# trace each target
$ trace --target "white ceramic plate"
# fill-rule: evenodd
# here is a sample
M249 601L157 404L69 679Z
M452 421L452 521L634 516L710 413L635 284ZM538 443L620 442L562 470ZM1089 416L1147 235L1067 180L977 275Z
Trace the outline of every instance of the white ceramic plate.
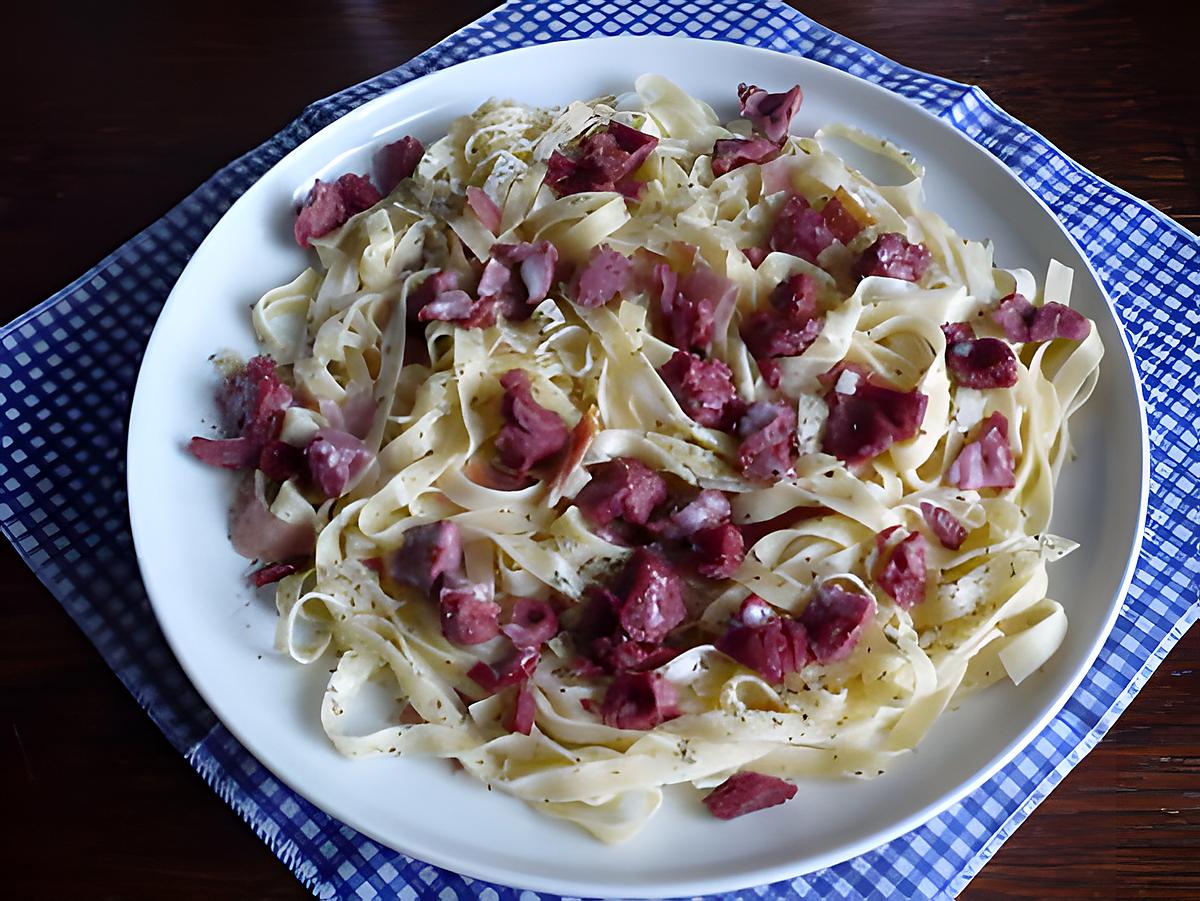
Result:
M322 809L391 847L464 874L526 888L588 897L690 895L767 883L842 861L904 833L949 806L989 777L1053 716L1087 670L1116 616L1138 542L1145 501L1146 431L1133 367L1117 325L1090 268L1047 210L1004 167L946 124L883 89L812 61L736 45L668 38L615 38L532 47L465 63L415 81L348 114L290 153L233 205L197 251L166 303L145 355L132 410L128 460L131 521L142 573L163 631L198 691L237 738L283 781ZM292 205L315 176L365 170L372 146L411 132L428 143L443 134L450 120L497 94L537 103L555 103L628 90L638 74L660 72L714 105L724 121L736 115L736 86L741 80L779 89L801 82L807 97L792 130L806 135L828 122L845 121L894 140L926 165L929 205L966 236L994 239L998 265L1029 267L1040 279L1051 256L1075 268L1074 306L1096 321L1107 351L1095 396L1071 427L1081 458L1068 467L1060 485L1054 530L1083 542L1079 551L1052 569L1051 589L1070 614L1069 634L1050 664L1019 687L1001 683L942 719L913 756L877 780L811 782L787 805L727 823L708 817L691 792L673 793L641 836L621 846L604 846L570 825L545 817L436 761L382 759L354 762L337 755L321 731L317 714L328 666L301 667L273 652L274 604L252 596L244 581L247 567L226 542L226 513L235 483L229 475L194 462L182 448L213 410L210 353L221 348L255 352L247 309L265 290L291 279L307 262L291 238Z

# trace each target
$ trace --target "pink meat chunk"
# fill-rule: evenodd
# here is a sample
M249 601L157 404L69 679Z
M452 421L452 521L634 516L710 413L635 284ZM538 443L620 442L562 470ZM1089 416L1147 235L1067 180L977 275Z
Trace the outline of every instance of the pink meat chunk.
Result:
M262 587L277 582L299 570L296 563L277 563L262 567L250 575L250 580L255 587Z
M762 264L768 253L767 248L757 247L742 248L743 253L752 266L757 269Z
M772 362L780 358L797 356L804 353L821 333L825 322L820 317L801 321L790 319L773 311L759 311L748 317L741 333L747 348L754 357L769 384L774 381L773 387L777 387L777 376L767 374Z
M479 644L496 637L500 632L499 620L500 608L492 599L492 590L490 584L472 584L460 578L448 579L447 583L441 590L439 600L440 618L443 635L453 644L464 646Z
M236 437L225 439L192 438L188 450L203 462L229 469L252 468L258 464L264 448L278 436L284 412L292 404L293 396L290 388L279 379L273 359L265 356L256 356L224 379L216 397L225 429Z
M958 322L956 323L944 323L941 327L948 346L954 343L969 341L976 339L974 328L970 323L964 322Z
M437 321L453 322L464 328L488 328L495 323L495 300L489 296L475 299L462 290L450 290L440 294L434 299L423 305L417 315L420 322Z
M468 206L474 213L479 222L494 235L499 233L502 217L502 211L486 192L479 187L469 186L466 190L466 202Z
M659 142L657 138L616 122L610 122L607 130L596 132L581 141L572 157L555 150L548 161L545 183L560 197L583 192L606 191L619 191L636 195L638 189L630 183L632 175L650 155Z
M793 464L796 426L796 413L790 404L783 402L772 403L758 402L749 407L738 423L737 433L741 439L738 455L738 465L747 477L766 482L774 482L794 476Z
M739 771L727 779L704 798L703 802L713 816L723 820L728 820L782 804L794 797L797 792L797 786L777 777L749 771Z
M1016 384L1018 373L1017 360L1010 346L1000 339L988 337L981 338L965 337L972 329L967 323L955 323L943 326L947 341L945 356L947 369L950 375L959 386L975 389L985 389L1011 387Z
M945 509L926 502L921 502L920 508L926 523L942 545L951 550L957 550L966 539L968 532L962 523L951 513Z
M780 684L788 673L801 671L812 659L806 631L803 625L793 618L780 616L766 602L754 595L749 595L744 601L738 615L732 619L727 630L716 643L716 648L743 665L758 672L769 684Z
M660 675L652 672L637 673L623 673L615 677L605 696L601 712L602 721L612 728L647 730L679 715L677 692L672 684Z
M798 273L783 280L773 290L770 300L772 306L780 313L791 319L804 321L817 317L819 313L818 302L818 287L814 278L806 273Z
M653 509L667 498L666 484L662 477L636 458L614 458L591 469L592 478L577 495L574 502L593 527L602 527L619 518L636 525L646 525Z
M539 405L533 398L528 375L524 370L512 369L501 375L500 383L505 392L502 403L502 414L504 421L495 443L500 465L515 473L525 475L537 464L562 450L569 438L569 430L559 415Z
M243 557L267 561L285 561L310 555L315 545L316 533L311 523L286 521L274 515L270 510L264 494L262 480L250 473L242 477L231 511L229 522L230 539L235 551Z
M860 277L877 276L888 277L916 282L924 275L932 261L932 255L925 245L909 243L903 236L897 233L885 233L866 249L856 265L856 272Z
M283 482L299 474L304 467L305 457L304 450L276 439L267 443L261 451L258 463L258 467L265 475L277 482Z
M331 183L316 181L298 215L294 228L295 239L301 247L309 247L311 240L329 233L342 225L352 216L369 208L380 201L381 195L366 176L347 173Z
M764 138L745 138L721 139L715 142L711 154L711 165L714 175L720 176L748 164L760 164L779 157L780 150L777 144Z
M378 182L384 195L390 194L402 180L410 177L416 169L424 154L424 148L420 141L410 135L381 147L374 156L373 161Z
M815 264L819 255L834 242L834 235L829 229L820 213L813 209L805 197L799 194L793 194L783 207L772 229L770 240L770 246L772 250L790 254Z
M680 649L648 642L639 642L619 636L603 637L593 642L591 649L601 671L613 673L626 672L645 672L658 668L680 654Z
M1022 294L1014 293L1002 299L997 308L992 314L993 320L1003 328L1009 341L1020 343L1031 341L1045 341L1060 338L1079 341L1085 339L1090 331L1090 322L1078 312L1060 303L1054 302L1047 303L1040 307L1035 307Z
M691 537L700 531L716 527L729 521L731 514L731 505L725 494L717 489L703 489L696 496L683 506L671 513L664 519L658 520L651 524L651 528L659 537L669 540L677 540Z
M718 327L727 323L737 297L737 286L728 279L719 276L702 263L697 262L689 273L681 278L665 263L655 267L654 275L659 287L659 303L662 319L667 331L667 340L681 350L707 352Z
M849 244L862 230L864 226L847 209L840 199L834 197L828 201L821 211L822 218L826 226L837 240L844 244Z
M745 556L744 538L740 529L731 523L725 523L697 531L691 537L693 556L697 570L701 575L711 579L723 579L731 577L741 565Z
M531 733L534 724L536 709L535 699L532 690L528 682L522 682L517 688L513 707L505 722L506 727L511 732L527 735Z
M817 285L810 275L801 273L786 279L776 286L771 298L772 309L759 311L748 317L740 332L749 352L754 356L765 381L772 387L778 387L780 375L777 358L802 355L821 333L824 323L817 306Z
M501 631L511 640L516 647L537 647L557 634L559 628L558 619L553 607L544 600L525 598L518 598L510 609L507 623L501 627Z
M575 302L581 306L589 308L603 306L619 294L627 293L632 285L633 267L630 259L605 245L600 245L593 249L586 265L581 269L577 278L574 295Z
M738 88L741 115L750 121L755 128L776 144L781 144L786 137L792 120L798 111L803 101L803 93L799 84L782 93L770 93L756 86L742 83Z
M305 458L312 481L327 498L335 498L343 495L353 487L376 456L362 440L346 432L323 428L314 437L305 450Z
M799 620L806 630L810 648L816 661L823 664L839 661L849 656L858 642L863 630L874 616L876 607L875 599L868 595L850 591L825 583L818 590L817 594L800 615Z
M659 369L659 373L685 413L699 424L710 428L730 429L739 417L744 406L733 383L731 370L722 360L706 361L694 354L680 350L675 352L668 362Z
M961 489L1008 488L1015 486L1015 466L1012 451L1008 441L1008 422L1002 413L995 412L983 423L975 440L965 445L951 465L948 475L949 481Z
M683 598L683 581L670 563L655 551L639 547L627 563L618 583L619 607L617 611L618 620L625 633L634 641L656 643L661 643L668 633L683 621L687 613Z
M470 668L467 675L489 693L494 693L505 687L524 682L532 676L540 659L540 654L537 648L515 648L511 654L494 666L480 660Z
M443 294L457 291L459 287L458 280L458 275L454 270L443 269L435 272L425 278L415 289L411 290L407 297L407 314L411 322L416 320L423 308Z
M253 467L259 458L261 453L253 442L243 437L224 439L211 439L197 436L190 439L187 449L198 460L208 465L228 469L245 469Z
M892 527L877 534L876 541L879 557L874 574L875 583L902 607L908 610L925 600L926 593L926 556L927 544L923 534L914 531L897 543L890 543L889 538L898 527Z
M825 395L829 413L821 448L851 466L858 465L886 451L893 443L914 438L923 420L928 398L918 391L904 392L874 383L872 376L860 375L852 393L846 394L836 390L838 366L830 373L835 386Z
M404 534L404 544L386 557L384 565L389 576L397 582L415 587L427 596L432 596L434 587L444 577L458 574L462 566L462 542L457 524L447 521L418 525L410 529Z
M503 244L493 245L490 258L486 264L477 289L480 299L493 299L501 311L510 319L527 319L533 306L545 299L553 283L558 259L557 248L547 240L535 243Z

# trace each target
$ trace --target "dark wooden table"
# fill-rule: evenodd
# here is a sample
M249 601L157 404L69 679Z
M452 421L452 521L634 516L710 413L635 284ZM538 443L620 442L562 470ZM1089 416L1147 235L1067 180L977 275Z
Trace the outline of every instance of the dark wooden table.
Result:
M6 321L58 289L174 204L220 166L269 137L311 101L404 61L495 5L484 0L423 2L93 3L45 0L9 10L0 69L9 91L0 143L0 237L4 266L0 321ZM300 898L305 894L290 874L168 745L76 627L6 544L0 541L0 626L7 637L0 663L0 788L10 832L0 845L0 885L13 898ZM817 20L909 65L980 85L1005 108L1035 127L1083 164L1196 229L1200 221L1199 92L1187 61L1194 60L1194 32L1162 6L1127 1L1032 3L1015 0L911 0L904 4L818 0L797 4ZM1018 831L970 887L968 897L1200 896L1200 631L1184 638L1104 741Z

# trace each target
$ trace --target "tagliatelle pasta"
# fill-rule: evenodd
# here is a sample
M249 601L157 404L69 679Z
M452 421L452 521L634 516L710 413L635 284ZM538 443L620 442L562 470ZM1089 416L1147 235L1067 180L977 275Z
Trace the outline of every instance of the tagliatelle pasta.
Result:
M709 790L745 770L780 778L877 776L917 745L945 707L1006 676L1019 684L1055 653L1068 627L1062 606L1047 596L1047 565L1075 546L1048 533L1058 472L1071 453L1068 421L1094 388L1103 346L1069 306L1070 271L1052 261L1041 292L1029 271L994 268L991 245L963 239L923 203L921 165L897 147L841 125L791 137L785 127L801 96L741 90L743 117L724 126L710 107L659 76L645 75L630 93L549 110L492 100L454 124L385 195L354 181L316 187L296 234L320 262L258 301L251 318L268 363L232 370L224 403L241 435L192 447L205 461L251 471L231 530L239 552L265 559L259 582L276 581L277 647L303 665L337 654L319 715L326 735L347 756L430 755L454 759L482 782L613 842L633 836L654 813L668 784ZM870 151L911 176L901 186L878 186L833 153L839 141ZM680 588L646 613L643 577ZM596 630L596 603L618 623Z

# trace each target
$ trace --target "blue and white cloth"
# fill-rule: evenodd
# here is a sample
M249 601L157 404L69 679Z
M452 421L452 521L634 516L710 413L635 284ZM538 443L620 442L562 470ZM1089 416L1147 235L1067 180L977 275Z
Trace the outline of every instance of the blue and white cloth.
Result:
M405 857L356 833L295 795L249 754L214 718L179 669L156 624L139 577L128 525L124 469L125 425L139 361L162 304L191 254L232 202L290 150L329 122L390 88L470 58L539 43L616 34L676 34L763 47L816 59L902 94L943 118L998 157L1049 205L1095 265L1128 336L1146 389L1151 445L1150 502L1143 550L1119 620L1090 672L1066 707L1022 753L973 794L924 826L849 862L744 894L762 897L932 897L958 893L1047 794L1098 741L1200 612L1197 590L1200 567L1200 453L1194 415L1200 401L1200 241L1177 223L1084 169L975 88L900 66L774 0L734 2L512 0L413 60L313 105L277 136L218 172L178 206L69 286L0 331L0 527L174 745L310 890L322 898L537 899L532 893L477 882Z

